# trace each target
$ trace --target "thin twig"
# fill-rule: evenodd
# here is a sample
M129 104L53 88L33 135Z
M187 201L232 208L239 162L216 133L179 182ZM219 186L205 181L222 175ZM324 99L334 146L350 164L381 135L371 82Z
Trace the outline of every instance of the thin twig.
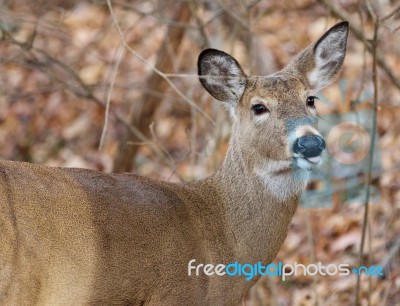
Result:
M94 95L89 86L85 84L79 76L69 66L48 54L47 52L41 49L33 47L24 42L19 42L14 39L10 33L3 31L7 35L5 35L9 42L16 46L20 47L21 53L24 54L28 54L30 58L26 60L29 65L38 70L44 73L54 80L61 84L76 96L79 97L90 100L103 107L106 107L105 103L100 99ZM134 126L130 124L129 120L122 115L118 111L109 113L109 114L122 124L134 135L142 142L149 142L149 139L138 129ZM72 85L66 77L59 77L50 71L52 65L59 68L77 84ZM161 160L166 161L166 158L161 150L156 147L150 147L153 151ZM44 57L42 61L38 56L38 54Z
M380 21L381 23L393 17L398 14L400 14L400 6L399 6L395 8L392 12L385 16L380 19Z
M117 55L117 59L112 73L110 85L107 95L105 103L105 115L103 128L100 141L99 147L99 151L101 151L103 147L107 130L109 119L108 121L109 116L110 104L112 93L118 70L125 49L122 43L121 43L118 49Z
M177 165L174 160L170 153L168 151L162 144L159 140L156 134L154 128L155 124L156 123L152 122L149 127L153 140L154 140L153 143L158 146L168 159L169 163L169 165L168 165L172 170L170 175L168 178L169 181L171 179L173 174L176 174L181 181L183 181L183 179L181 175L177 172Z
M194 30L198 30L199 29L195 26L177 21L164 18L162 18L156 14L160 12L160 11L164 9L168 6L172 4L173 3L163 3L162 5L158 5L157 8L149 12L146 12L139 9L134 6L134 5L120 1L113 1L114 6L118 6L126 10L130 10L139 15L142 17L150 17L155 19L159 22L164 25L172 26L177 28L181 28ZM189 5L193 2L189 2L188 5Z
M371 140L369 162L367 176L367 183L365 199L364 206L364 215L363 220L361 242L359 254L359 266L363 265L363 259L364 247L366 238L366 234L368 226L369 207L370 197L370 188L372 181L372 170L374 157L375 139L375 133L377 126L378 97L378 89L377 66L377 58L378 36L379 25L380 25L379 17L371 11L371 15L374 19L374 33L373 38L371 42L373 59L372 66L372 78L373 82L374 92L373 107L374 105L373 122ZM358 306L360 302L359 297L360 286L361 276L357 273L357 281L356 290L355 305Z
M388 254L380 261L379 266L383 268L385 274L389 271L388 266L389 266L391 261L395 256L399 256L400 244L400 238L397 238L397 239L391 247Z
M311 225L310 214L308 209L306 209L305 211L304 209L306 227L308 243L310 252L310 259L311 263L315 263L316 261L315 256L314 245L314 241L312 229ZM317 276L313 275L312 279L313 283L313 287L312 288L314 295L315 301L314 306L318 306L319 304L318 300L317 283Z
M356 100L355 98L356 103L360 101L360 98L363 91L363 87L366 79L367 57L367 49L366 45L367 45L366 39L364 31L362 31L362 38L364 50L363 51L363 63L362 68L361 79L359 89L356 95ZM363 13L361 7L361 0L358 0L358 11L360 19L361 28L364 28L364 22Z
M200 45L201 45L202 49L204 49L210 46L210 42L208 36L206 32L205 25L203 21L199 16L197 12L197 5L195 1L188 3L190 11L196 22L198 26L198 30L201 35L201 39L202 41Z

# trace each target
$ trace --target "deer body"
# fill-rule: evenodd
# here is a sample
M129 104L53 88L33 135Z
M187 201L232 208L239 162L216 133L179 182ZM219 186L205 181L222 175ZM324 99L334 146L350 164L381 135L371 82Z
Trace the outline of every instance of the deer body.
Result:
M39 305L135 305L148 304L177 305L178 300L187 305L235 305L241 302L244 287L249 288L253 283L235 278L209 278L198 276L188 276L187 263L193 258L199 263L262 262L266 263L272 261L284 239L297 202L295 197L283 207L278 201L266 203L265 191L260 182L241 180L227 190L221 182L228 177L222 170L212 178L185 185L154 181L133 175L120 175L106 174L88 170L53 168L13 162L0 162L2 173L1 203L7 203L2 214L8 219L2 222L6 235L2 237L2 251L6 245L8 256L2 257L1 265L9 273L1 282L2 305L32 305L34 300ZM259 192L246 195L246 190L254 190L254 186ZM194 291L198 294L190 299L186 294ZM66 194L60 190L75 190ZM15 224L8 218L14 216ZM29 188L34 183L36 188Z
M305 102L311 91L317 88L315 76L324 69L334 78L342 64L347 36L347 23L342 23L331 29L321 40L304 51L285 70L268 77L246 77L235 60L223 52L211 49L203 52L199 60L199 70L204 87L217 99L228 102L234 115L234 127L227 155L221 168L215 175L200 181L183 184L156 181L131 174L107 174L90 170L57 168L0 160L0 305L240 305L245 294L258 278L247 281L243 277L188 275L188 262L193 259L198 263L226 264L234 262L268 264L273 260L285 238L301 192L306 187L308 172L318 166L320 153L325 149L313 122L301 127L285 126L289 119L313 115L313 110L308 108ZM330 38L339 46L333 52L326 51L325 41ZM331 54L341 51L341 55L333 64ZM325 63L318 62L318 52L328 52L319 57L329 61ZM291 138L286 135L291 131L296 135ZM227 79L218 79L223 74Z

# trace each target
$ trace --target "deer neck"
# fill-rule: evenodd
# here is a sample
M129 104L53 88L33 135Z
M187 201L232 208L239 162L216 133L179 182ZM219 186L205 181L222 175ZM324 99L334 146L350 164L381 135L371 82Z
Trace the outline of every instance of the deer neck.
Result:
M226 235L230 239L229 243L232 248L236 260L241 260L250 263L259 261L264 262L271 262L278 251L286 236L290 222L296 209L300 194L305 187L305 183L297 180L291 171L279 171L283 164L275 161L264 161L260 163L253 160L249 160L249 156L257 157L241 150L234 137L231 140L227 155L220 170L213 176L207 180L210 189L214 188L218 196L211 205L216 205L222 215L220 221L225 223Z

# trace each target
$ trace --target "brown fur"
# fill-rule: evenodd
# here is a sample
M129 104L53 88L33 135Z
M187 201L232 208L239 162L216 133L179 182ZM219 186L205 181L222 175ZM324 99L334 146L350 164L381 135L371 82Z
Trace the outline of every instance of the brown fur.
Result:
M287 140L285 124L286 119L315 114L304 103L311 89L307 79L307 71L313 68L312 47L305 56L310 63L291 63L287 69L270 77L245 78L245 91L234 101L237 92L219 95L229 98L235 113L233 133L226 158L220 170L210 178L186 184L167 183L129 174L107 174L90 170L59 168L0 160L0 305L239 305L248 289L256 282L257 276L247 283L244 277L212 276L188 276L188 262L193 258L198 263L226 264L237 261L243 263L271 263L285 238L301 192L305 186L304 182L299 183L292 177L291 152ZM257 122L250 110L253 99L261 99L270 110L269 119ZM264 169L270 169L265 177L255 174ZM283 184L266 185L265 179Z

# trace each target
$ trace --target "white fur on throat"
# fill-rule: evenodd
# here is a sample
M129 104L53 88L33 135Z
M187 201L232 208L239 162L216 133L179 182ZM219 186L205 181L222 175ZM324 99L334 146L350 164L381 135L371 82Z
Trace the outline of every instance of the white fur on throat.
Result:
M284 202L296 195L304 191L309 181L309 172L299 168L293 168L291 161L280 161L268 160L263 167L258 168L255 172L257 176L264 184L269 192L279 201Z

